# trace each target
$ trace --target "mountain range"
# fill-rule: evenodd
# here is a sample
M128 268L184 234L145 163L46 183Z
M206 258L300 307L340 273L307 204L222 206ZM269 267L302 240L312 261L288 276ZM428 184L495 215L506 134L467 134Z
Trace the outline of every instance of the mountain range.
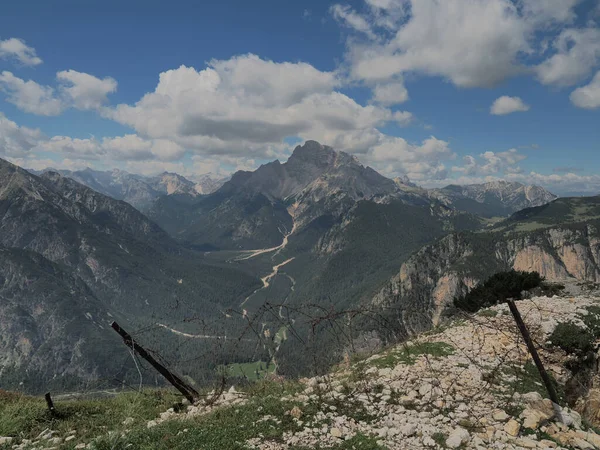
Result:
M208 174L202 175L194 182L178 174L166 172L152 176L139 175L116 169L109 171L100 171L89 168L75 171L65 170L58 170L49 168L42 171L30 171L35 174L40 175L46 172L55 172L72 179L98 192L116 199L125 201L143 212L151 206L156 199L164 195L185 195L193 197L209 194L217 190L226 180L222 178L218 179Z
M429 190L418 187L406 179L390 180L348 154L310 140L296 148L285 164L275 160L252 171L238 171L220 186L207 179L204 188L173 173L148 178L117 171L42 172L37 176L0 159L0 342L0 384L33 390L53 383L64 388L118 373L121 378L136 376L134 363L107 327L114 318L132 330L152 330L142 336L159 351L170 356L180 372L194 379L208 379L218 364L273 358L281 374L298 375L314 364L307 339L331 350L329 360L320 362L324 367L340 358L343 349L328 332L320 332L316 341L309 321L299 319L319 311L377 307L383 313L394 309L393 321L399 334L429 327L439 319L454 294L464 292L491 272L511 266L537 269L548 275L558 274L596 281L595 270L570 270L563 260L564 272L534 261L546 261L569 242L589 239L589 263L595 261L598 243L592 231L556 240L557 229L581 230L597 219L597 197L579 205L576 199L559 199L540 187L502 182ZM216 360L199 356L214 351L206 339L188 339L200 331L210 338L239 335L248 327L247 316L261 322L261 332L273 336L294 322L294 331L274 347L239 340ZM539 248L555 248L541 256L524 257L543 234L554 238ZM356 327L357 337L379 332L372 321L365 320ZM278 313L264 316L266 308L278 305Z

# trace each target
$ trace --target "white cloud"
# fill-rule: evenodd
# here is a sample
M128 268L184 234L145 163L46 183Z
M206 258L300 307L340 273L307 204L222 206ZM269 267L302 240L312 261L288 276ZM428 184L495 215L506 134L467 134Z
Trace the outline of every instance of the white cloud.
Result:
M497 152L487 151L479 155L480 163L473 155L467 155L463 157L463 166L453 166L451 170L455 173L460 173L466 176L482 176L514 174L524 172L518 164L527 157L522 154L515 148L502 152Z
M410 112L406 111L396 111L393 115L393 119L401 126L406 126L412 123L414 119L414 115Z
M356 31L363 33L370 38L374 38L374 34L369 23L368 23L366 19L355 11L348 5L334 4L330 9L332 15L337 20Z
M34 129L17 125L16 123L8 119L4 114L0 112L0 155L8 157L21 157L25 155L35 147L41 141L46 138L39 129Z
M34 66L42 64L42 60L37 56L35 49L27 45L24 40L17 38L10 38L5 40L0 40L0 59L13 59L25 66Z
M507 0L411 0L410 17L396 23L396 33L383 44L351 45L350 53L352 74L355 78L372 82L389 79L403 73L415 72L447 78L460 87L476 87L491 86L523 70L517 60L518 54L531 51L528 39L529 28L519 15L516 5Z
M31 80L25 81L15 76L11 72L5 71L0 74L0 91L7 93L7 101L13 104L23 111L30 113L41 115L52 116L60 114L64 108L63 104L60 99L56 98L54 90L50 87L41 85Z
M524 18L535 25L544 25L560 23L570 23L575 20L576 16L574 9L582 0L520 0L520 5L522 8Z
M518 97L502 96L495 100L490 109L490 113L493 115L505 115L510 114L516 112L524 112L529 110L530 106L524 103L522 99Z
M183 66L161 73L155 90L145 95L134 105L120 104L113 108L102 108L103 115L133 128L142 138L167 139L198 154L211 155L234 155L262 159L281 154L284 138L297 136L303 139L315 139L344 151L351 149L358 142L347 137L351 136L361 142L376 133L376 128L388 122L401 120L405 124L409 113L395 117L389 109L374 105L361 105L351 98L335 90L340 83L335 73L320 71L307 63L278 63L262 59L254 55L244 55L225 60L214 60L203 70Z
M425 140L420 144L411 144L402 138L380 134L377 142L360 157L363 162L372 166L388 176L392 177L400 175L406 175L412 180L418 181L445 178L448 173L443 161L452 159L456 156L451 150L448 142L431 137Z
M407 101L409 97L408 92L402 81L395 81L385 84L379 84L374 87L373 92L373 98L372 100L382 105L390 106L403 103Z
M123 136L109 137L98 139L94 137L82 139L65 136L55 136L45 142L41 142L36 146L36 150L66 156L72 159L93 160L98 160L102 159L114 161L172 161L180 159L185 154L185 149L173 142L162 139L144 139L134 134L128 134Z
M556 53L535 68L539 80L545 85L570 86L581 81L591 74L592 70L600 61L600 30L596 28L576 29L570 28L562 31L553 44Z
M371 8L372 14L372 21L375 26L381 27L387 30L392 30L396 27L398 22L405 19L409 13L410 2L406 0L365 0L367 5Z
M534 75L543 85L568 86L583 80L600 62L600 31L591 21L585 28L576 28L576 8L582 0L365 0L364 7L358 14L348 6L336 5L331 14L339 19L343 14L354 14L360 18L352 28L359 32L349 38L346 62L350 78L365 84L373 89L373 100L385 105L391 105L409 98L403 84L394 84L405 75L441 77L461 88L492 87L509 78L518 75Z
M107 95L116 91L117 84L115 80L109 77L100 79L88 74L72 70L57 72L57 80L59 81L58 92L50 86L43 86L32 80L26 81L17 77L11 72L5 71L0 74L0 91L7 93L7 100L23 111L39 115L52 116L59 115L66 109L70 107L82 110L97 109L107 102Z
M570 96L570 99L573 104L581 108L590 109L595 109L600 107L600 70L588 85L579 88L573 91Z
M117 82L112 78L108 77L101 79L91 75L71 70L61 71L57 73L57 80L61 83L60 90L66 102L76 108L81 110L96 109L108 102L107 95L116 91L117 87Z

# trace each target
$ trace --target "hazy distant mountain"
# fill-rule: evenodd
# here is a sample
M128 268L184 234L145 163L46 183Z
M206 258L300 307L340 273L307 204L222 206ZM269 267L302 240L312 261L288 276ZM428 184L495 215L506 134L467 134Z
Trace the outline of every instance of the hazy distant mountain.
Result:
M451 207L473 213L484 217L507 216L521 209L543 205L558 197L540 186L524 185L517 182L495 181L490 183L460 186L456 185L450 185L444 188L431 190L430 195L434 198Z
M32 172L38 174L49 171L57 172L97 191L118 200L123 200L142 211L147 210L158 197L165 195L183 195L194 197L200 194L209 194L219 188L226 181L222 179L216 179L208 175L202 175L196 183L178 174L166 172L155 176L146 176L134 174L115 169L111 171L99 171L88 168L83 170L75 171L47 169L40 172Z

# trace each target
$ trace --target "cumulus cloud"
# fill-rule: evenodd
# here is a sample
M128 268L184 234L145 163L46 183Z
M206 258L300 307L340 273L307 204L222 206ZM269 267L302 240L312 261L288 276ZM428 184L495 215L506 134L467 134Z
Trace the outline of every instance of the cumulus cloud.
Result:
M24 40L17 38L10 38L5 40L0 40L0 59L12 59L25 66L35 66L41 64L43 62L37 55L35 49L27 45Z
M185 154L185 149L173 142L161 139L153 140L144 139L134 134L128 134L123 136L98 138L93 137L82 139L65 136L55 136L43 142L38 143L35 150L66 156L71 159L92 160L108 159L114 161L172 161L180 159Z
M570 28L562 31L553 44L556 53L536 67L537 77L544 85L571 86L581 81L590 75L593 69L600 61L600 30L596 28L576 29Z
M161 73L156 88L133 105L123 104L102 109L103 115L133 128L139 136L150 139L168 139L197 154L210 155L233 155L261 159L281 155L284 138L315 139L343 150L349 150L366 142L376 142L377 128L388 122L396 122L407 125L411 117L409 112L394 115L389 109L378 105L362 105L335 89L341 84L336 73L321 71L306 63L280 63L262 59L252 54L239 56L226 60L212 60L204 70L184 66Z
M375 37L370 25L365 18L356 12L348 5L334 4L330 9L331 13L335 19L347 26L366 35L371 38Z
M521 153L515 148L502 152L497 152L487 151L479 155L478 159L471 155L467 155L463 157L463 166L452 166L452 172L470 176L482 176L499 175L514 174L524 172L518 164L527 157Z
M505 115L510 114L516 112L524 112L529 110L530 106L524 103L522 99L518 97L502 96L494 101L490 109L490 113L493 115Z
M410 112L406 111L398 111L394 112L393 117L394 121L401 126L406 126L412 123L414 119L414 115Z
M11 72L5 71L0 74L0 91L4 92L7 96L7 101L13 104L23 111L35 114L49 116L54 116L59 114L63 111L64 106L61 100L55 96L55 91L50 87L41 85L31 80L26 81L13 75Z
M406 175L412 180L419 181L435 179L444 179L447 175L447 170L443 161L452 159L456 156L450 147L448 142L431 137L418 144L412 144L401 138L380 134L377 142L368 149L361 157L361 161L365 162L390 177L401 175Z
M408 92L403 83L403 82L397 80L392 82L384 84L378 84L374 87L372 100L382 105L390 106L403 103L407 101L409 97Z
M117 82L111 77L100 79L87 73L83 73L71 70L57 72L56 78L61 83L60 90L66 103L71 104L74 108L85 110L92 109L96 109L108 102L107 95L116 91L117 87Z
M570 99L573 104L581 108L590 109L595 109L600 107L600 71L598 71L590 83L573 91L570 96Z
M23 111L39 115L54 116L61 114L64 110L71 107L82 110L97 109L106 103L108 94L116 91L117 84L115 80L109 77L102 79L83 73L72 70L57 72L57 79L59 83L58 89L42 85L32 80L26 81L16 76L12 72L5 71L0 74L0 90L7 95L7 100Z
M521 18L515 5L505 0L454 0L450 1L430 0L410 0L410 17L396 22L396 33L382 44L351 45L350 54L352 75L356 78L372 82L386 80L406 72L418 72L428 75L443 77L462 87L483 87L492 86L522 70L517 61L517 54L530 51L528 40L528 28Z
M38 129L34 129L17 125L16 123L8 119L4 114L0 112L0 155L11 157L21 157L25 155L31 150L38 145L39 142L45 139L44 134Z
M351 79L360 81L373 88L373 99L385 105L388 98L391 105L409 98L403 85L394 84L404 75L441 77L462 88L492 87L513 76L525 74L533 75L543 84L558 86L569 86L581 81L600 63L600 31L593 23L576 27L576 8L582 0L365 0L360 14L346 5L336 5L330 12L339 19L351 13L357 26L349 27L359 32L348 39L347 65Z
M565 23L571 23L576 19L576 15L573 9L583 0L520 0L519 4L522 9L524 18L531 23L538 25L558 24Z

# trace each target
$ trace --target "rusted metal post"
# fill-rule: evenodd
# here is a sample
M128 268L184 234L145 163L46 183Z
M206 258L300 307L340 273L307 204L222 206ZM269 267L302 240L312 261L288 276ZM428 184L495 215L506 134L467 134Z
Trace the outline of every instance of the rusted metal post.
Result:
M555 389L551 379L544 367L542 362L532 340L528 330L513 299L507 299L507 303L522 336L538 370L548 393L551 401L557 405L559 405L559 400Z
M180 378L157 361L142 347L123 329L114 321L111 326L123 339L124 343L143 358L177 389L183 394L190 403L194 403L199 398L200 394L192 387L187 384Z

